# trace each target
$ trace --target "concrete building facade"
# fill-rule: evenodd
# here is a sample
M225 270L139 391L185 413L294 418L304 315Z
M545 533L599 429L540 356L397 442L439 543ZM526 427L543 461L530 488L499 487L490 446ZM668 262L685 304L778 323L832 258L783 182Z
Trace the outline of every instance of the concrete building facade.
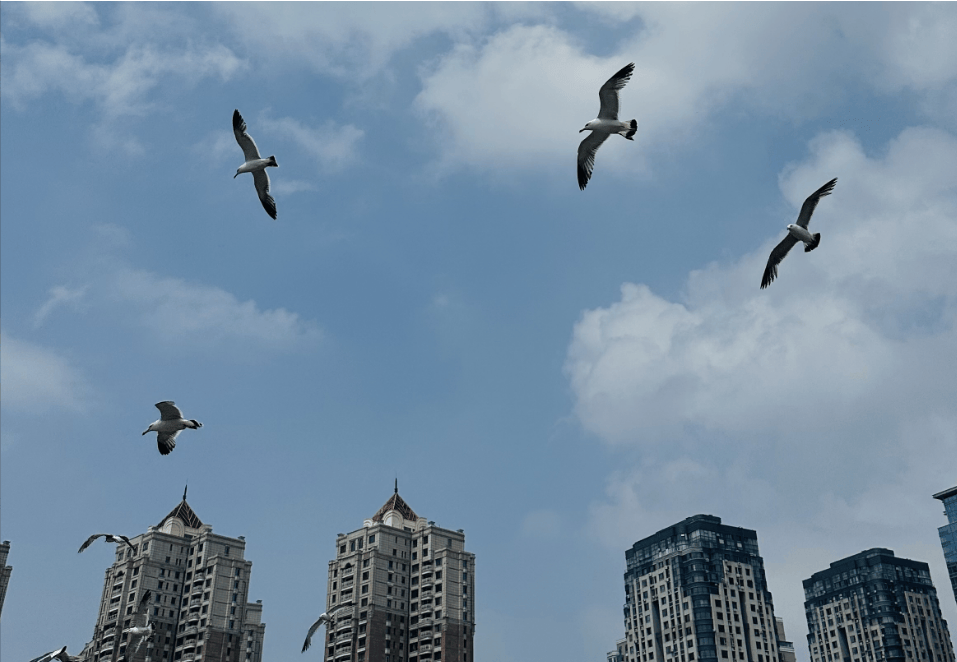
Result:
M957 601L957 486L933 495L933 498L940 500L944 505L946 515L949 524L943 526L938 529L944 556L953 593Z
M116 545L115 562L106 571L101 602L92 640L87 645L82 656L85 662L211 662L261 662L265 626L262 622L262 604L247 602L252 563L244 559L245 541L243 537L233 538L213 533L211 526L203 523L188 504L184 493L183 500L154 527L131 540L134 550L123 544ZM139 600L147 590L151 591L149 616L154 628L153 641L145 643L135 655L124 629L128 627Z
M466 551L464 531L445 529L417 515L399 495L397 485L395 492L373 517L364 521L362 528L336 537L336 558L328 563L326 610L342 605L353 605L352 617L338 618L335 626L326 629L323 658L328 662L471 662L473 658L473 639L475 628L475 555Z
M10 541L3 541L0 545L0 614L2 614L2 609L10 578L12 571L12 567L6 564L10 548Z
M737 660L752 662L781 662L780 649L771 593L768 589L755 531L723 524L720 518L709 515L696 515L635 543L626 553L624 614L627 646L621 649L626 662L731 662Z
M890 549L873 548L832 563L829 569L815 573L803 582L808 633L807 637L811 662L954 662L954 652L947 624L942 617L927 563L896 557Z

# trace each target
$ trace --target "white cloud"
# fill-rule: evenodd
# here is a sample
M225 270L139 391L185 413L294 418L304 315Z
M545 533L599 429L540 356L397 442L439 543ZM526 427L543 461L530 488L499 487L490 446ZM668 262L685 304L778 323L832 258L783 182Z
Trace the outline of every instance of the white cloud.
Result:
M53 311L61 306L66 305L76 308L77 304L82 300L86 292L87 287L82 287L74 289L64 286L55 286L49 290L49 298L38 310L34 317L34 326L39 327Z
M90 390L84 378L68 359L45 347L11 337L8 333L3 333L0 339L0 380L3 386L3 406L16 410L39 413L57 409L76 411L83 409L90 395Z
M849 82L863 81L877 93L896 94L909 89L924 95L928 113L940 115L939 107L953 107L957 92L957 49L946 36L957 15L952 7L900 5L887 12L861 12L859 8L830 5L701 5L690 11L687 5L667 3L630 5L589 3L581 11L600 13L615 21L636 19L633 35L616 44L613 54L596 58L575 34L550 25L511 25L479 43L462 42L423 73L423 89L415 103L441 131L436 140L444 165L462 165L489 170L567 163L582 136L575 132L597 113L597 88L629 60L637 62L634 76L622 94L622 116L639 119L638 146L613 139L602 148L597 168L642 172L650 156L691 140L732 99L760 112L801 120L816 116L821 109L840 101Z
M3 93L15 106L23 109L28 101L50 92L60 92L75 103L91 100L99 104L108 117L143 114L152 104L147 94L165 78L175 78L187 85L193 85L203 78L218 77L224 81L245 65L228 48L218 45L203 48L161 49L151 46L130 46L112 61L94 62L71 51L67 46L35 40L22 46L3 39L4 82Z
M122 267L109 274L105 284L107 298L131 313L135 322L160 342L182 346L213 348L240 348L253 346L286 351L321 338L320 329L312 322L301 320L297 314L281 308L262 311L253 300L242 301L232 294L220 288L157 275L146 271Z
M310 127L293 118L286 117L277 119L263 118L260 122L264 129L294 143L317 161L321 169L328 172L341 170L358 160L357 143L365 133L351 124L340 125L329 119L323 125L317 128Z
M952 396L957 390L957 220L957 137L941 130L906 129L879 157L868 157L848 133L826 133L811 141L808 160L785 170L779 183L795 214L806 196L836 174L840 179L833 195L822 200L811 224L822 233L821 247L810 255L796 249L781 265L780 278L766 291L757 287L769 252L781 233L732 264L714 264L691 274L682 301L667 301L642 285L624 284L619 302L585 312L575 328L566 363L580 424L605 442L633 452L638 459L610 477L605 499L592 505L589 530L611 548L619 548L697 512L721 515L728 523L760 530L764 555L782 559L787 549L822 547L834 560L872 546L932 545L940 521L929 494L952 484L952 464L943 460L957 454L957 417ZM800 585L786 589L791 600L799 600ZM809 576L809 567L801 564L792 574Z
M228 24L249 48L268 58L280 57L311 65L321 71L343 76L367 77L384 67L395 52L408 46L417 39L436 32L458 35L486 27L493 10L487 7L471 3L408 3L400 5L381 4L371 11L369 6L345 3L320 5L285 3L267 5L251 3L231 4L215 4L215 9L223 14Z

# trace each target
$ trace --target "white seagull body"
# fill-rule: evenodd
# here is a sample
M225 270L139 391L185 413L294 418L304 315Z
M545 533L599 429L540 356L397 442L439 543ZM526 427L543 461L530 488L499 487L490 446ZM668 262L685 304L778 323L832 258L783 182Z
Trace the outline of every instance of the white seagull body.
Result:
M247 132L247 125L237 109L233 116L233 129L235 137L244 154L245 160L244 164L239 167L234 178L240 174L249 172L253 174L256 191L263 206L271 218L277 219L277 212L275 200L269 193L270 187L269 177L264 168L269 167L278 167L275 157L261 158L259 151L253 139Z
M180 410L171 400L155 403L161 414L161 418L151 424L142 434L154 431L158 433L157 440L159 451L162 455L168 455L175 446L175 440L181 430L189 428L196 429L201 428L203 424L194 419L184 419Z
M598 118L590 121L579 132L590 130L591 134L580 143L578 150L578 181L580 189L584 190L592 174L596 151L611 134L619 134L632 141L637 129L637 120L619 121L619 92L629 80L635 68L635 63L629 63L602 85L599 92L600 106Z
M838 178L834 178L828 182L808 197L803 204L796 223L787 225L788 234L772 251L762 278L761 289L768 287L778 275L777 270L778 266L793 246L800 242L805 243L805 252L809 252L815 249L820 243L820 233L811 234L807 228L811 217L819 201L823 197L831 194Z
M151 596L151 590L147 590L141 598L131 622L131 627L124 629L122 633L128 633L131 641L133 638L140 637L133 652L133 656L138 651L144 641L151 637L153 633L153 625L148 618L149 601Z
M324 624L330 626L334 626L337 618L343 617L348 609L353 609L352 603L347 603L331 609L327 612L320 615L319 619L313 624L309 630L301 652L305 652L311 645L311 638L320 627Z
M97 538L104 537L106 543L125 543L131 550L135 549L128 537L120 535L110 534L101 534L92 535L82 544L78 551L80 553L90 546Z
M51 662L54 660L58 660L61 662L75 662L78 658L66 654L67 646L65 646L60 649L46 654L30 661L31 662Z

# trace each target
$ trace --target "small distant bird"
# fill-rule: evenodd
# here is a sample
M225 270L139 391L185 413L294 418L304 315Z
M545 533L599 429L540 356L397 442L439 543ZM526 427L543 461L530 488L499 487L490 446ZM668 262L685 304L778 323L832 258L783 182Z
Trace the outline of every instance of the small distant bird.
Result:
M277 219L277 210L274 198L269 194L270 186L269 177L265 170L266 167L278 167L275 156L271 156L265 159L261 158L257 147L253 139L247 132L247 126L238 110L235 109L232 122L235 137L245 156L245 163L238 168L235 177L243 173L252 172L256 190L263 206L271 218Z
M51 662L54 660L58 660L61 662L76 662L79 658L67 654L67 646L65 646L60 649L46 654L32 660L29 662Z
M599 91L600 107L597 119L587 122L584 128L579 131L591 130L593 132L581 142L578 149L578 181L580 189L584 190L592 174L596 151L611 134L617 133L632 141L637 129L637 120L633 118L630 122L618 120L619 108L619 92L630 79L635 67L635 63L629 63L603 84Z
M181 430L188 428L193 429L201 428L203 424L194 419L184 419L180 410L171 400L155 403L161 414L161 418L151 424L142 434L154 431L158 433L157 440L159 452L163 455L168 455L175 446L175 440Z
M788 234L772 251L762 278L761 289L768 287L778 275L778 266L793 246L800 241L805 243L805 253L814 250L820 243L820 233L811 234L807 229L811 217L818 203L822 197L830 195L837 182L837 177L828 182L808 197L804 202L796 223L787 225Z
M80 553L90 546L97 538L104 537L106 543L125 543L131 550L135 550L129 538L125 536L112 534L101 534L92 535L82 544L78 551Z
M136 637L140 637L133 652L133 656L137 652L144 641L153 635L153 625L148 616L149 602L151 595L151 590L147 590L143 595L140 600L131 621L131 627L124 629L122 633L129 633L131 640Z
M303 653L311 646L311 638L319 628L324 624L328 626L334 626L337 618L341 618L346 614L347 610L353 609L353 603L346 603L333 608L327 612L320 615L319 619L313 624L309 630L302 649Z

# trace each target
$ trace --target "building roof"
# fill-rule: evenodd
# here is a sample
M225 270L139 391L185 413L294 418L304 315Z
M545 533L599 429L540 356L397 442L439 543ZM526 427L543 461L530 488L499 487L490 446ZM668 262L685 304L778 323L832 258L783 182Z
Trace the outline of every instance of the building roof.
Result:
M165 521L171 517L176 517L183 521L186 526L190 528L197 529L201 528L203 524L187 502L184 495L183 499L168 515L163 518L157 526L162 526Z
M957 495L957 486L945 490L937 493L933 495L933 498L938 499L942 501L949 498Z
M387 512L394 510L400 513L405 520L417 521L418 517L415 513L398 494L397 485L394 494L390 498L378 511L373 517L372 521L377 522L381 522Z

